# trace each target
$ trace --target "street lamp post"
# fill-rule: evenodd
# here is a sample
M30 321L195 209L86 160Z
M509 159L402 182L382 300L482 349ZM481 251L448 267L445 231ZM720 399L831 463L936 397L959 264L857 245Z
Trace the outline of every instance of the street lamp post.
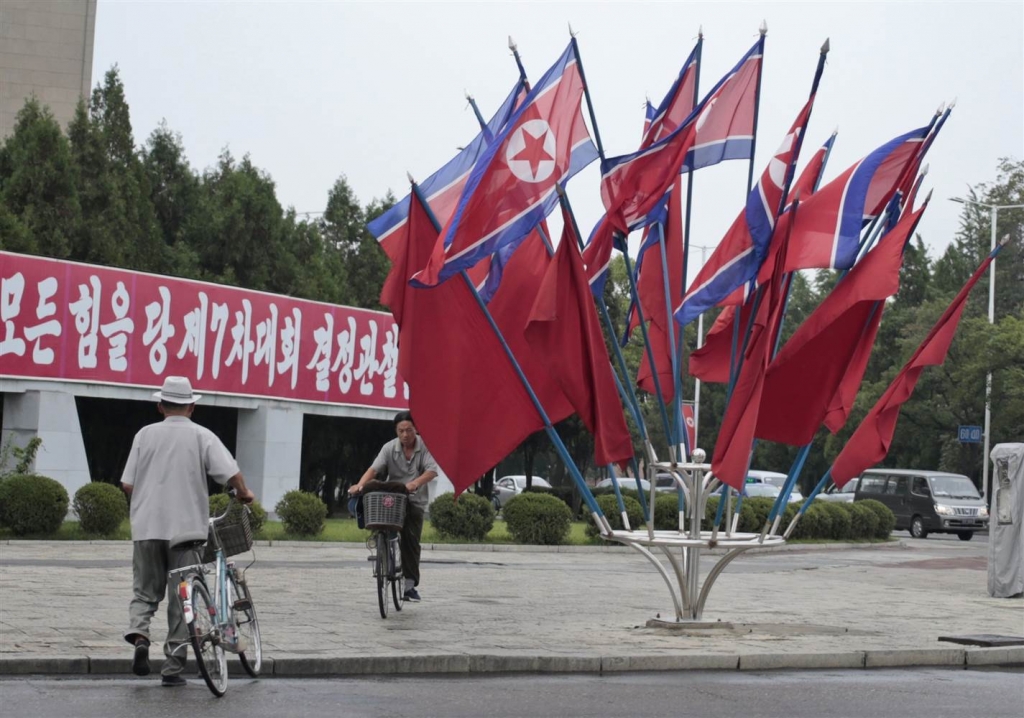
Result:
M989 484L989 461L990 439L991 409L991 395L992 375L989 371L986 376L986 383L983 440L983 468L982 487L987 501L991 495L991 488ZM991 236L990 251L995 251L997 239L997 215L999 210L1024 208L1024 204L1010 205L993 205L968 199L953 197L950 201L965 204L971 204L990 209ZM996 262L994 258L990 265L990 274L988 304L988 318L990 325L994 325L995 280L996 276Z

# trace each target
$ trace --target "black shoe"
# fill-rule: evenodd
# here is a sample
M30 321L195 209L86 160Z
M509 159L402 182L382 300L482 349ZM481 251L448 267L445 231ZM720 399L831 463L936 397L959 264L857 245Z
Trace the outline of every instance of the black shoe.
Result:
M145 639L141 638L136 641L132 663L132 672L136 675L141 676L145 676L150 674L149 650L150 642Z
M416 602L420 602L421 600L420 594L418 592L415 587L406 590L404 594L404 599L407 601Z
M179 674L174 674L172 675L163 675L161 681L162 686L167 687L178 687L187 685L186 679Z

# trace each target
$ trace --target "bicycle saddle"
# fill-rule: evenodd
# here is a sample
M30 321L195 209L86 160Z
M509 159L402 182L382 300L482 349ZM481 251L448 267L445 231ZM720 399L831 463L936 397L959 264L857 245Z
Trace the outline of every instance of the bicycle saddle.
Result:
M169 543L171 549L183 550L187 549L198 548L207 542L208 536L206 532L186 532L172 538Z

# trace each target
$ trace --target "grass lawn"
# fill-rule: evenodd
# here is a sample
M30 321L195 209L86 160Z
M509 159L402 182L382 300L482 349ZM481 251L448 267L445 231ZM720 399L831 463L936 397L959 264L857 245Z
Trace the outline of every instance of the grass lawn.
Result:
M282 523L277 521L267 521L256 536L257 540L293 540L323 542L347 542L362 543L371 535L368 530L358 528L354 518L334 518L326 520L324 530L316 536L293 536L286 533ZM63 540L131 540L130 523L126 519L114 534L105 536L84 534L76 521L65 521L55 534L34 534L18 537L9 529L0 527L0 540L14 539ZM492 529L482 542L486 544L514 544L503 520L496 520ZM599 539L591 539L586 536L584 522L573 522L567 545L597 545L603 542ZM481 542L441 537L427 520L424 527L422 543L476 544Z

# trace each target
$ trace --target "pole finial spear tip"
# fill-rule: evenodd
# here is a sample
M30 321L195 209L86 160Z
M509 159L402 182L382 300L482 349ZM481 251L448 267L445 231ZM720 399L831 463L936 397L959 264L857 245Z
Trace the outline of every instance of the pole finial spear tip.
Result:
M768 28L766 20L762 20L759 29L759 34L763 36L767 34Z
M947 110L951 110L956 106L958 98L954 96L954 98L949 104Z
M509 49L515 52L517 48L516 44L513 39L511 35L509 35L508 38L508 45Z
M1004 235L1002 239L1000 241L1000 246L1004 246L1010 242L1011 240L1011 236L1008 232L1008 234Z
M407 177L410 184L416 184L415 180L411 174L412 173L407 171Z
M943 112L944 112L946 107L946 103L943 101L939 106L935 114L940 117Z
M931 200L934 190L935 189L931 189L928 194L925 198L924 200L924 204L928 204Z
M576 33L575 33L571 24L569 21L568 26L569 33L572 38L576 38Z
M930 166L929 164L925 164L921 170L921 175L924 176L928 174Z
M827 38L821 48L821 54L827 54L830 50L830 38Z
M700 25L698 29L698 39L700 39L704 37L702 25Z
M473 97L472 96L468 91L464 89L464 94L465 98L468 102L472 102L473 101Z

